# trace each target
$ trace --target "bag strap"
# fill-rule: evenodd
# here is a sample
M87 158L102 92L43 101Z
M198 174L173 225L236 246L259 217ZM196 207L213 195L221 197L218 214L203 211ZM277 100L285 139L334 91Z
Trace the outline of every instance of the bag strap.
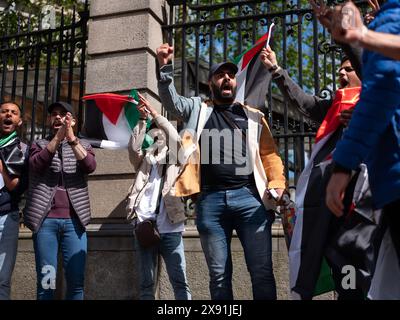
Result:
M245 130L244 130L237 125L231 118L231 117L227 115L225 110L224 110L220 111L221 116L225 119L225 120L231 127L231 128L235 129L239 129L242 135L242 139L246 142L246 135Z
M162 192L164 181L165 176L167 167L168 160L167 163L163 165L161 180L159 192L157 200L157 204L155 212L156 215L160 214L159 213L160 205L162 194Z

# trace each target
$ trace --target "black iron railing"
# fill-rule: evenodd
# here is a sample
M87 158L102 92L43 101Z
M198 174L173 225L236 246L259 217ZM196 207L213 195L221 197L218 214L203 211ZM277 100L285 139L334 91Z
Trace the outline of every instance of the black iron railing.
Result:
M270 23L275 23L271 45L276 52L279 64L288 71L290 76L307 92L328 99L336 89L337 71L340 60L341 50L330 37L328 32L319 24L312 12L308 0L270 0L266 1L254 0L224 0L169 0L169 19L163 27L165 40L174 45L175 51L175 84L182 95L189 96L197 95L208 96L206 71L212 64L225 60L232 60L249 47L268 30ZM285 101L273 83L266 98L265 112L281 152L290 186L295 185L309 155L317 127L315 123L305 118ZM327 1L330 6L345 1ZM357 1L364 7L367 1Z
M61 9L53 11L53 15L57 14L57 24L43 30L42 24L44 16L34 17L28 14L20 14L13 30L17 29L15 34L4 34L0 36L0 70L1 74L0 93L1 101L13 100L21 104L23 109L24 125L22 136L26 141L32 141L37 138L43 137L48 133L47 122L47 108L50 103L60 100L66 101L73 105L77 118L77 130L80 131L83 120L83 107L81 98L84 93L85 75L85 66L87 34L87 24L89 17L88 5L87 1L79 11L75 7L68 10Z

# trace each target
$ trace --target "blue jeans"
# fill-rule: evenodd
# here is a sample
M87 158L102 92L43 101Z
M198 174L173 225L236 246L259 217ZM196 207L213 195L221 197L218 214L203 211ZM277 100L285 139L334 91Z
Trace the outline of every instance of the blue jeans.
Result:
M175 300L191 300L191 293L187 282L186 273L186 267L182 234L181 232L176 232L172 233L161 234L161 240L159 245L148 248L144 248L135 240L135 244L138 258L140 286L140 300L155 300L155 285L158 267L158 254L160 253L164 260L169 279L174 291Z
M46 218L43 222L38 232L33 235L36 265L37 279L37 300L50 300L54 298L56 279L58 249L60 248L62 253L63 263L67 287L66 299L71 300L82 300L84 291L84 278L87 249L87 236L85 230L77 218L69 219Z
M197 202L197 227L200 235L201 243L209 269L210 279L210 293L213 300L233 300L232 283L232 272L231 241L233 230L235 229L243 247L247 267L251 277L253 295L254 299L265 299L272 300L276 299L276 287L272 264L272 251L271 226L274 219L273 213L266 210L255 188L242 187L242 188L220 191L202 192Z
M10 294L11 280L12 274L15 264L17 252L18 243L19 221L19 211L13 211L9 213L0 216L0 300L6 300L10 299Z

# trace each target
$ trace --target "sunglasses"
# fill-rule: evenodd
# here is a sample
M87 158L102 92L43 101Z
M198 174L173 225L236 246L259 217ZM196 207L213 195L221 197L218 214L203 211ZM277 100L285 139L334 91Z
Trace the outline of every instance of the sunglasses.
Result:
M59 115L60 117L64 117L68 114L67 113L66 111L60 112L56 111L52 111L50 115L53 117L55 117Z
M345 66L347 67L342 67L339 69L339 73L341 70L345 70L346 72L350 72L354 71L354 68L353 68L349 66Z
M226 73L229 77L229 78L234 79L236 75L236 74L230 71L218 71L215 75L216 78L221 78L225 76Z

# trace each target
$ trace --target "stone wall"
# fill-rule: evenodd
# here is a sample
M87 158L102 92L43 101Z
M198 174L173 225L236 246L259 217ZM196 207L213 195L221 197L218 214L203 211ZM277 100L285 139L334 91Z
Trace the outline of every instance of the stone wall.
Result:
M105 92L128 92L133 88L139 89L155 106L160 107L157 95L157 87L155 57L155 50L163 41L161 25L165 19L165 14L169 10L165 0L112 0L91 0L90 12L88 50L89 58L87 65L86 94Z
M126 220L124 201L129 186L132 182L133 175L126 150L115 151L96 149L97 169L89 178L90 197L93 217L91 223L88 227L88 252L85 287L85 299L125 299L130 300L138 298L138 278L135 253L131 227ZM35 299L36 292L36 281L35 266L31 232L23 227L20 231L20 236L16 267L13 276L12 299ZM209 299L208 280L208 271L196 229L191 225L184 234L185 253L187 262L187 273L190 287L192 291L193 299ZM279 299L288 299L288 263L286 246L281 227L278 223L273 225L273 261ZM236 299L252 299L250 279L248 274L240 241L235 236L232 241L233 275L233 281L234 295ZM173 292L162 262L158 292L158 299L173 299ZM57 284L61 291L65 288L65 281L61 277ZM321 296L322 299L332 299L332 294Z
M133 238L127 231L97 231L91 226L92 231L88 232L88 252L85 285L85 299L96 300L100 299L115 300L129 300L138 299L138 277ZM20 233L19 247L16 266L13 274L12 291L12 299L29 300L36 299L36 279L34 255L31 234L28 230L22 229ZM210 299L208 285L208 270L196 230L192 228L186 231L184 235L185 254L187 265L187 275L193 299L200 300ZM234 237L232 243L233 275L233 287L235 299L252 299L250 278L247 270L241 245L238 239ZM275 228L273 240L273 261L277 285L278 299L288 299L288 270L286 246L278 228ZM174 299L174 295L165 270L165 266L162 261L158 292L158 299ZM57 284L59 290L65 289L65 280L61 277ZM61 297L62 292L56 296Z

